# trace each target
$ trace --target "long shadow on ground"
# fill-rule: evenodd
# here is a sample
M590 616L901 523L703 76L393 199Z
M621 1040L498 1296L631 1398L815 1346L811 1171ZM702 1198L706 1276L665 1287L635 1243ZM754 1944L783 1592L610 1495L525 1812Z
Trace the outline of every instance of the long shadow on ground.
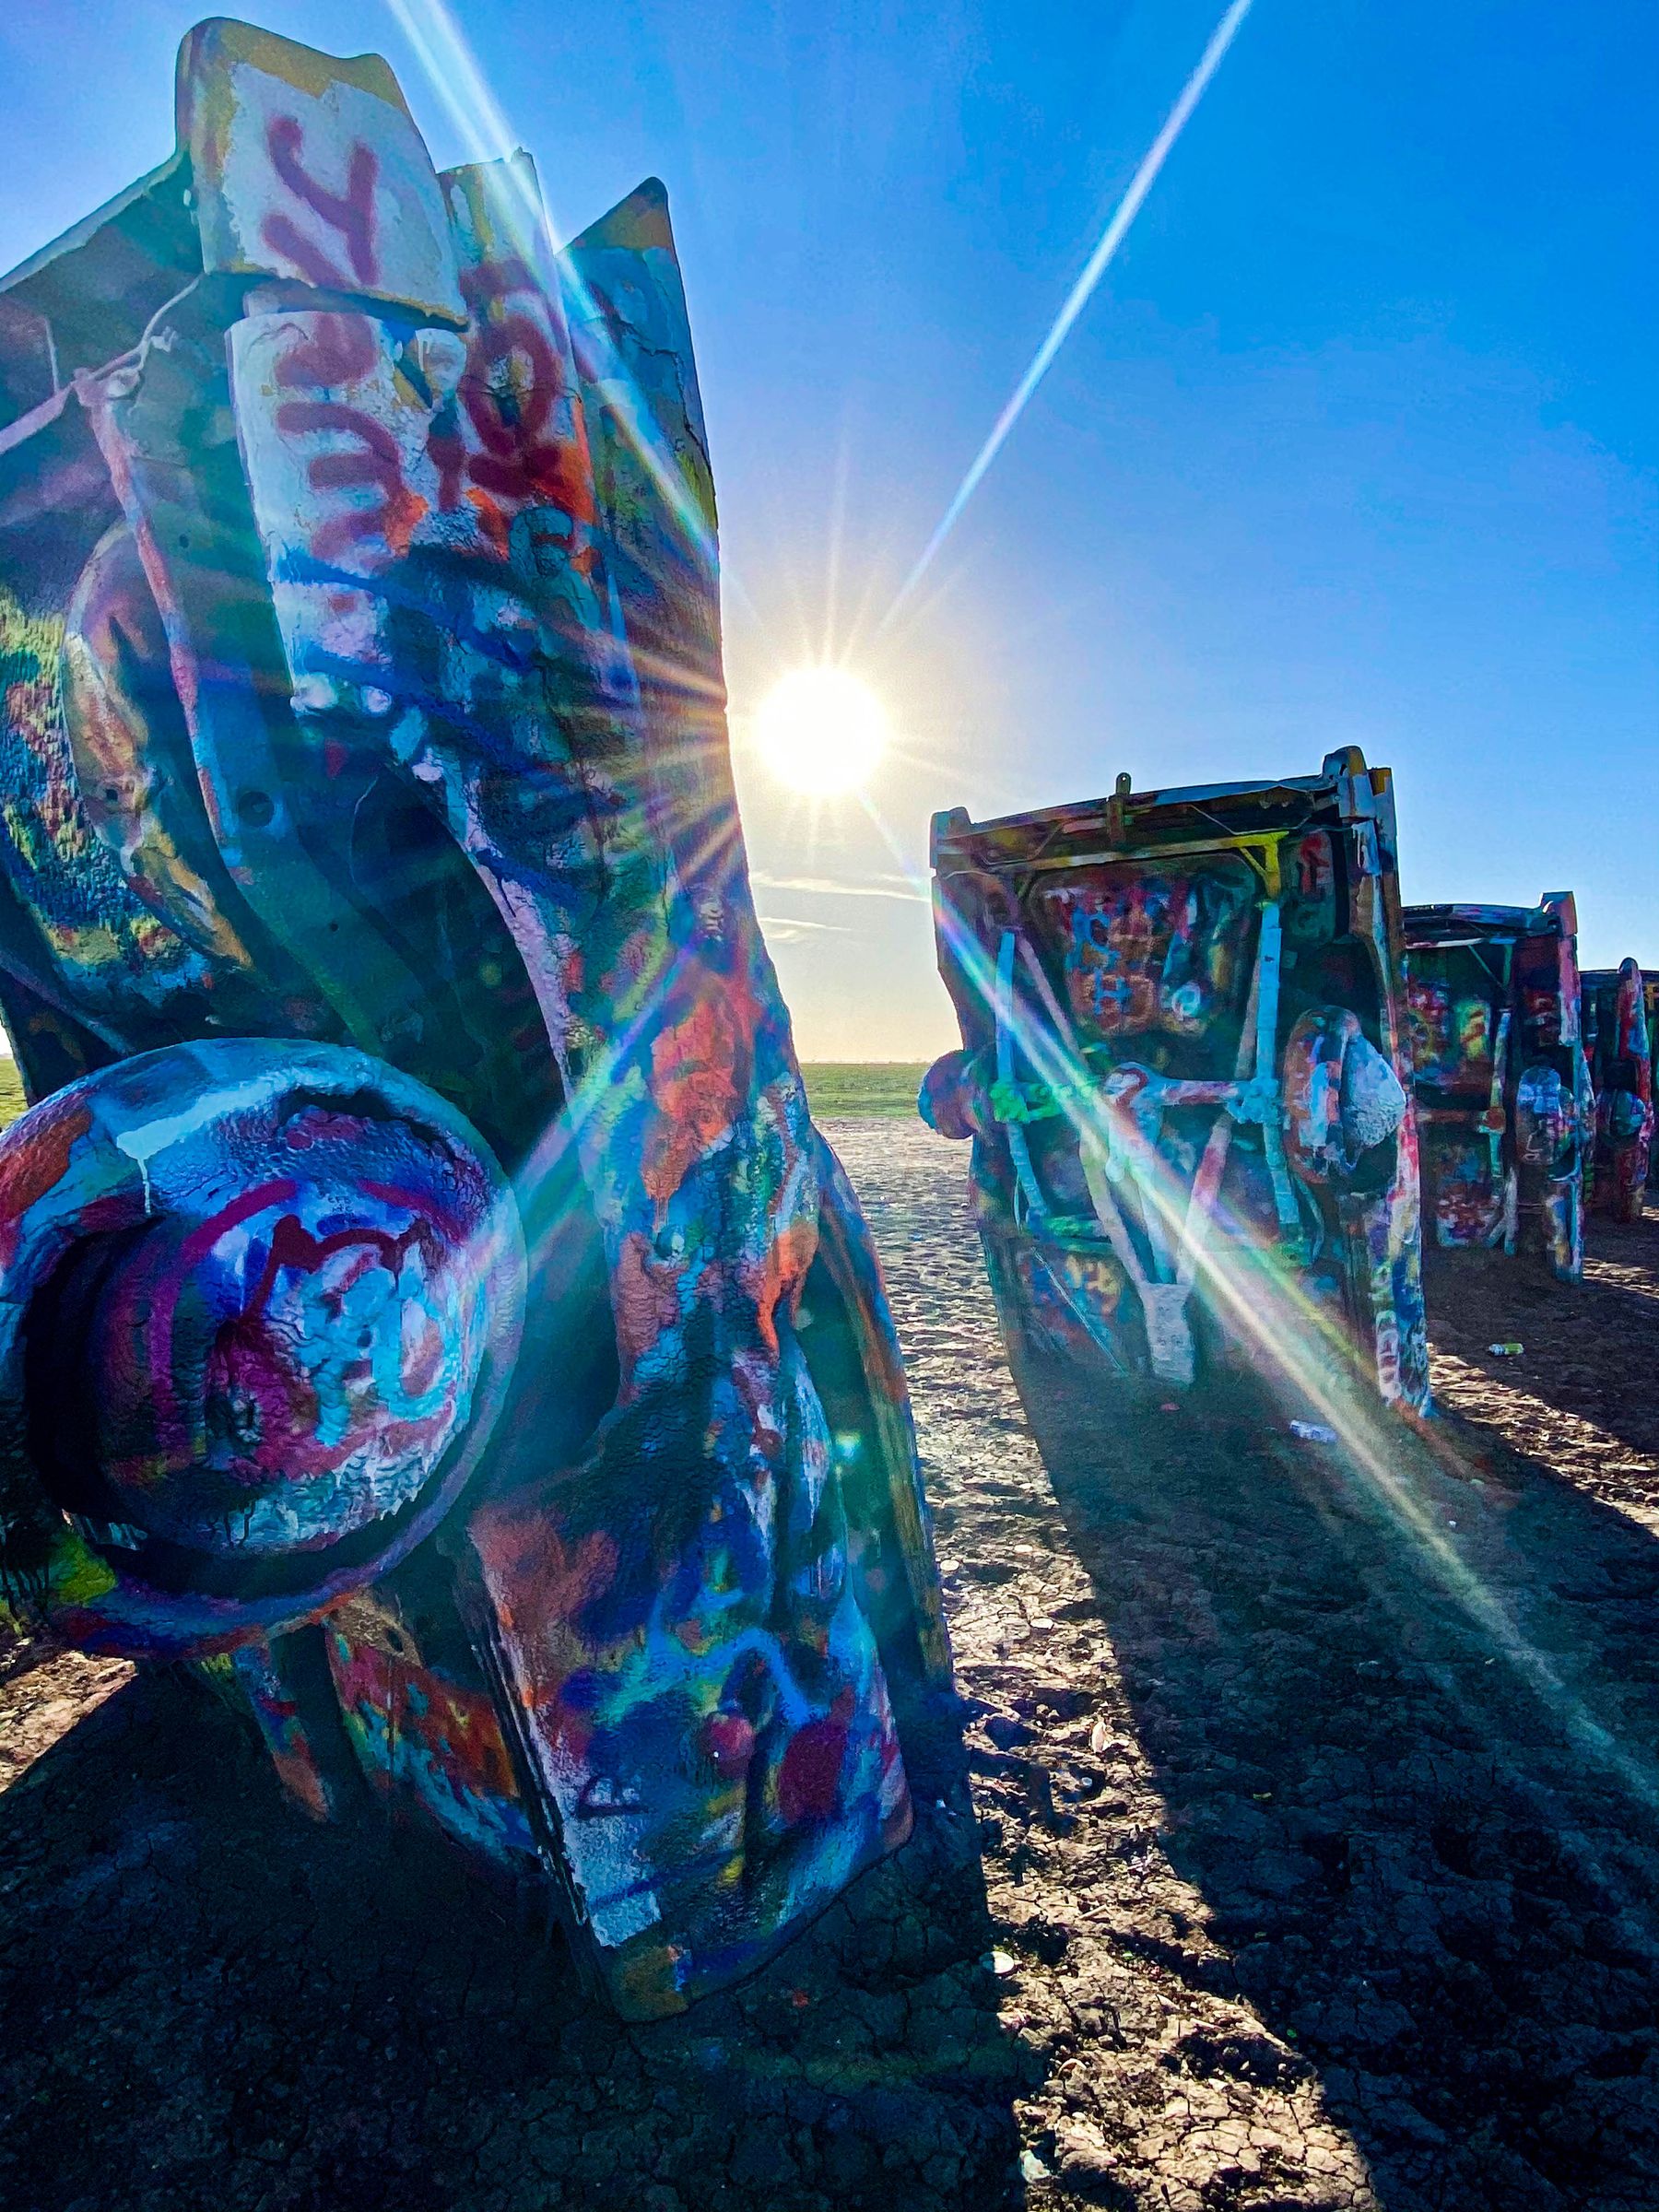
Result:
M1483 1383L1497 1389L1490 1409L1505 1425L1518 1448L1551 1457L1549 1409L1592 1427L1593 1458L1605 1459L1625 1495L1659 1512L1659 1473L1635 1461L1659 1458L1659 1396L1650 1385L1653 1342L1659 1334L1659 1213L1651 1209L1640 1223L1593 1222L1585 1280L1571 1289L1557 1284L1539 1269L1487 1253L1427 1253L1427 1283L1438 1351L1453 1353L1471 1371L1455 1389L1459 1407L1482 1418ZM1521 1344L1517 1357L1492 1354L1493 1344ZM1519 1393L1525 1403L1505 1405L1509 1393Z
M1210 1902L1213 1936L1231 1949L1240 1992L1320 2070L1329 2108L1353 2132L1387 2212L1653 2212L1659 2186L1659 1547L1630 1520L1472 1429L1445 1421L1429 1443L1391 1426L1371 1465L1346 1447L1293 1442L1267 1410L1208 1427L1166 1420L1104 1434L1097 1420L1051 1449L1051 1477L1078 1556L1089 1571L1169 1815L1168 1855Z
M979 1959L986 1943L984 1904L966 1805L932 1809L910 1847L869 1876L756 1982L672 2023L629 2030L575 1998L559 1941L477 1885L442 1848L371 1820L355 1830L313 1829L290 1811L235 1718L179 1678L142 1676L60 1743L0 1804L0 2204L27 2212L517 2212L612 2202L633 2212L825 2212L839 2206L999 2205L1014 2174L1015 2052L1000 2033Z

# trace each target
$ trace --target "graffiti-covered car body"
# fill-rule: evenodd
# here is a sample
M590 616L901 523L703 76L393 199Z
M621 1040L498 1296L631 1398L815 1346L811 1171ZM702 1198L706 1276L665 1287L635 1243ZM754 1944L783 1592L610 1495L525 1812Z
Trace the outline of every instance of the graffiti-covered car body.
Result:
M1390 778L1352 749L1329 757L1319 774L1275 782L1134 792L1123 777L1113 798L975 824L962 811L935 818L933 860L938 958L964 1040L924 1080L921 1110L942 1134L973 1137L973 1190L990 1276L1011 1361L1041 1438L1049 1397L1075 1382L1225 1387L1245 1376L1277 1378L1295 1411L1355 1381L1390 1405L1420 1410L1428 1394L1418 1212L1418 1171L1404 1042L1394 812Z
M1581 1045L1575 906L1571 894L1554 892L1532 908L1466 905L1417 905L1405 910L1412 1063L1421 1139L1425 1210L1435 1242L1445 1249L1488 1248L1542 1260L1559 1280L1578 1280L1583 1270L1584 1167L1594 1128L1589 1075Z
M1633 959L1627 959L1615 970L1581 971L1581 1030L1595 1106L1595 1136L1589 1182L1589 1206L1594 1212L1625 1222L1640 1220L1652 1168L1653 1110L1651 994L1659 980L1646 975Z
M949 1666L900 1364L873 1252L849 1184L814 1126L751 900L725 743L712 496L684 300L662 187L650 182L556 255L527 156L437 174L383 62L334 59L223 19L182 44L175 156L0 285L0 1003L32 1103L0 1145L0 1564L11 1593L87 1647L198 1663L248 1706L292 1793L319 1815L343 1810L361 1778L506 1872L553 1888L578 1961L622 2012L653 2017L748 1971L909 1830L913 1778L947 1754Z

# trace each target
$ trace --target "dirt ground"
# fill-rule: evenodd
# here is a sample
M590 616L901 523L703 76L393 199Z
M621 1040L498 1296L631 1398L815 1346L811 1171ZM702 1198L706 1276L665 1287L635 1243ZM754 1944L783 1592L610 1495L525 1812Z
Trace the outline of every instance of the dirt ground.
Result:
M0 1739L19 1778L0 1800L0 2206L39 2212L518 2212L600 2204L645 2212L1030 2206L1650 2212L1659 2206L1659 1407L1649 1353L1659 1314L1659 1222L1597 1230L1583 1290L1535 1284L1503 1264L1440 1264L1431 1284L1441 1418L1426 1442L1390 1429L1338 1445L1299 1442L1272 1422L1128 1416L1113 1406L1045 1471L1009 1382L963 1200L964 1155L914 1125L875 1120L831 1124L880 1241L908 1356L965 1698L972 1795L929 1808L918 1836L754 1983L666 2027L625 2030L574 2000L555 1939L415 1837L313 1830L289 1812L232 1720L181 1682L47 1653L0 1654Z

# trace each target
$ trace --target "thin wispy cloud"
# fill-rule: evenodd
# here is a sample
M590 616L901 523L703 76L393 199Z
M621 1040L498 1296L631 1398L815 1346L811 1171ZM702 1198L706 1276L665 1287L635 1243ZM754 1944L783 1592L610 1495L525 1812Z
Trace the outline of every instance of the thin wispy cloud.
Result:
M759 870L752 870L750 879L755 888L804 894L891 900L906 903L929 904L926 895L898 877L878 877L853 882L810 876L780 877Z
M786 942L810 934L854 935L847 925L811 921L799 917L779 916L758 914L757 919L771 937L778 941Z

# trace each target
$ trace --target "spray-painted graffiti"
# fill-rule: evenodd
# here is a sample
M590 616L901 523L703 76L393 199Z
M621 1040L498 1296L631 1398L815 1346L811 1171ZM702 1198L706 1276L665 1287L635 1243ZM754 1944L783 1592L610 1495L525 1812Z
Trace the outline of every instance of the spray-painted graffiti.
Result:
M1415 1144L1401 1007L1401 959L1390 780L1352 752L1331 757L1320 776L1270 785L1133 794L1123 778L1112 800L975 825L963 813L935 818L933 846L940 968L958 1010L965 1046L929 1071L920 1107L935 1129L974 1140L974 1186L990 1274L1018 1378L1041 1434L1049 1396L1080 1375L1139 1379L1162 1390L1269 1375L1303 1406L1356 1380L1391 1404L1419 1409L1428 1401Z
M1595 1101L1595 1135L1592 1174L1587 1178L1593 1211L1626 1222L1640 1220L1652 1168L1653 1116L1653 1047L1650 992L1657 979L1647 977L1633 959L1625 959L1616 971L1583 971L1581 977L1581 1030Z
M193 32L180 57L180 151L106 217L0 287L85 367L0 436L0 733L8 796L0 855L0 1004L35 1103L0 1145L0 1559L13 1588L88 1644L197 1657L239 1690L290 1789L321 1816L366 1782L506 1874L553 1887L580 1962L627 2013L662 2014L750 1969L909 1829L912 1789L948 1760L949 1665L896 1340L857 1203L813 1125L749 892L723 719L712 495L685 308L663 193L652 183L556 255L527 159L436 174L383 63L333 61L223 20Z
M1578 1280L1583 1269L1584 1171L1594 1126L1590 1076L1581 1046L1575 910L1571 894L1557 893L1530 909L1476 906L1423 906L1406 909L1411 1056L1423 1148L1424 1204L1437 1243L1447 1248L1486 1247L1538 1255L1561 1280Z

